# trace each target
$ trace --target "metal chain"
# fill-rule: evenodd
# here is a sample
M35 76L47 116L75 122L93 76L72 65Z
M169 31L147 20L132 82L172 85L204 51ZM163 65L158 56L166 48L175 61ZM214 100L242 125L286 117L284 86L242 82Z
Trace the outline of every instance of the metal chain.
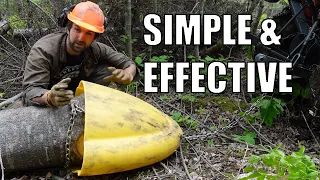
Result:
M76 104L75 101L71 101L70 106L71 104L71 114L69 122L69 127L67 131L67 137L65 146L66 154L66 160L64 168L69 168L71 155L71 143L72 135L71 137L73 127L74 125L74 119L76 116L78 111L80 113L84 112L84 109L83 109Z
M237 118L237 120L235 121L230 122L227 126L223 127L219 130L217 130L213 132L207 134L201 135L197 135L185 137L186 139L191 140L203 140L212 136L213 136L218 133L230 129L236 125L241 119L242 118L244 117L251 111L258 106L256 105L259 104L261 100L265 98L266 94L267 93L263 93L262 95L256 102L251 105L249 109L245 111L243 116Z

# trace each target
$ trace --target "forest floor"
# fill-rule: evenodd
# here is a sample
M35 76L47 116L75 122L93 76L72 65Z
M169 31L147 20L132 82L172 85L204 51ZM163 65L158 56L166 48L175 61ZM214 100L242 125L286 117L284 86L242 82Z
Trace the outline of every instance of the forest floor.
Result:
M180 124L184 134L182 138L181 145L172 155L158 163L145 167L130 171L113 174L88 177L78 177L74 174L72 179L108 179L113 180L132 179L136 180L141 179L197 179L201 180L210 179L236 179L245 175L244 169L248 164L248 159L253 155L259 155L267 153L268 149L283 145L285 154L290 154L299 150L299 144L303 145L306 149L305 153L311 157L318 166L320 162L318 141L313 138L312 134L306 126L303 116L298 116L291 112L287 111L279 118L275 120L270 127L258 122L254 123L247 122L243 117L239 116L239 112L254 112L256 107L255 103L245 102L248 97L246 94L237 94L226 91L222 94L188 94L192 96L184 96L181 94L175 93L173 88L167 94L153 93L144 93L142 85L136 89L127 89L129 93L140 98L149 103L161 111L171 116L175 114L190 120L191 121L184 121ZM41 170L30 172L22 172L8 179L60 179L67 178L64 170ZM255 134L254 143L249 143L235 139L236 135L242 136L244 131L249 131ZM312 130L315 137L319 139L318 131ZM311 130L313 128L312 124L308 124Z
M88 177L78 177L74 174L72 179L108 179L112 180L141 179L179 179L183 180L190 179L208 180L217 179L236 179L245 175L244 169L248 164L248 159L253 155L259 155L267 153L270 148L281 146L286 154L290 154L299 150L299 144L305 147L305 154L310 156L318 167L320 163L319 143L319 118L311 117L308 111L310 101L303 101L298 98L294 99L296 106L291 106L292 101L287 101L283 114L274 120L271 126L265 125L261 120L251 121L239 115L242 111L252 115L258 111L257 104L251 100L262 95L258 93L232 93L230 86L222 94L202 93L187 93L191 91L187 88L185 93L175 93L175 85L171 84L169 93L144 93L143 83L139 83L137 88L131 86L123 90L151 104L161 111L167 114L180 123L183 133L180 147L169 157L155 164L130 171L107 175ZM24 65L28 48L23 46L15 49L6 49L2 47L0 53L0 93L0 102L20 92ZM62 179L67 178L65 170L40 170L29 172L20 172L16 174L10 174L5 178L22 180L31 179ZM238 57L231 61L249 61L245 58ZM244 136L244 132L251 132L251 137ZM228 57L239 52L230 53ZM244 77L242 85L246 85Z

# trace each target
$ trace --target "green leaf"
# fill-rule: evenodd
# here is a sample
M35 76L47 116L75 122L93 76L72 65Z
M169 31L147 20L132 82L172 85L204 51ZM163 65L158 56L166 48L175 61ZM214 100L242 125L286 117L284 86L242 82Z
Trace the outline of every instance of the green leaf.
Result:
M268 109L271 104L271 101L267 99L263 99L259 104L259 106L260 108L265 110Z
M263 158L262 161L267 167L272 167L274 164L273 158Z
M209 140L208 143L208 145L212 147L214 145L213 140Z
M249 167L245 167L244 170L245 173L252 172L256 169L252 166L247 166Z
M190 118L190 115L187 115L183 118L186 120Z
M219 58L215 60L218 61L224 61L226 59L222 57Z
M258 163L261 159L261 157L257 156L251 156L248 161L250 164Z
M240 111L239 114L239 116L244 116L245 113L242 111Z
M244 135L249 137L256 138L256 134L246 130L244 131Z
M263 170L267 168L263 167L256 170L253 165L250 165L244 169L248 172L254 172L251 178L249 175L246 179L254 178L263 180L265 179L277 179L282 178L291 180L310 179L317 179L319 175L320 171L316 167L314 163L308 155L304 155L305 149L303 146L300 146L300 150L298 152L294 152L288 156L281 150L280 151L280 146L270 150L268 154L265 154L260 156L254 156L250 157L249 162L251 164L262 162L265 167L269 167L268 171ZM270 172L274 172L271 174L267 174Z
M245 116L246 120L247 120L251 123L255 122L254 116L253 116L249 114Z
M250 144L255 144L255 141L252 137L248 136L236 136L235 139L238 140L246 142Z
M257 96L259 97L252 98L251 102L254 103L259 99L261 98L261 96Z
M3 93L0 93L0 98L3 98Z
M292 92L293 90L292 94L295 98L296 97L300 95L301 87L302 86L298 83L292 83Z
M267 18L267 14L263 13L265 14L262 14L259 20L258 24L260 25L261 24L263 20Z
M207 62L210 62L214 60L215 59L209 56L206 56L205 59Z
M278 149L276 151L279 156L281 157L285 157L285 156L284 152Z
M302 89L301 92L301 96L306 99L309 97L310 92L310 88L304 88L306 89Z
M255 144L255 142L254 138L256 138L256 134L254 133L252 133L248 131L245 131L243 132L244 136L240 136L236 135L235 138L237 140L244 141L250 144Z
M25 20L21 20L19 16L15 15L12 15L11 17L10 15L8 19L10 23L10 26L14 29L23 29L27 28L27 24Z
M257 180L265 180L265 175L259 175L261 176L257 177Z
M254 145L255 144L255 140L251 137L245 136L244 141L245 141L250 144Z
M297 174L289 174L288 176L288 180L291 180L300 179L299 175Z
M260 177L264 177L264 175L259 174L261 173L255 172L253 173L246 178L250 179Z
M305 147L303 146L301 146L299 152L298 150L298 154L302 156L303 155L305 151Z
M141 64L142 62L142 58L141 57L137 57L136 56L135 61L137 64Z
M273 121L277 116L278 112L275 108L274 110L274 107L270 107L267 109L261 109L260 112L261 110L261 115L263 118L264 123L269 126L271 126Z
M307 175L308 179L316 179L317 175L318 177L319 172L312 172Z
M166 95L162 95L161 94L160 99L164 100L168 100L170 98Z
M213 126L210 128L214 131L217 130L217 126Z
M189 59L194 59L196 57L192 55L190 55L186 57Z
M172 113L172 117L171 115L172 119L174 119L175 121L179 120L180 116L181 118L181 113L180 112L179 112Z

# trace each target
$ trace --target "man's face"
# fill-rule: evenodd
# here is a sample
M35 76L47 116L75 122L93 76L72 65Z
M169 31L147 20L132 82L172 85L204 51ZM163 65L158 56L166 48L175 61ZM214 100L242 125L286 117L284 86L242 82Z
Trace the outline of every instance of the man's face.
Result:
M70 49L72 50L71 53L72 54L79 54L85 50L86 48L90 46L93 41L95 36L95 32L88 30L73 23L72 28L71 26L70 32L68 36L67 45L68 51L70 54Z

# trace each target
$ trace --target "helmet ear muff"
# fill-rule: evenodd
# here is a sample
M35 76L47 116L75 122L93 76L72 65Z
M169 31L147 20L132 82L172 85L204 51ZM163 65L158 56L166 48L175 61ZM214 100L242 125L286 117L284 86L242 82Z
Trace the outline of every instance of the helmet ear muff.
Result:
M58 25L61 27L66 27L66 26L68 22L69 21L67 17L68 13L72 11L76 5L73 5L69 7L65 7L62 11L59 17L58 18Z

